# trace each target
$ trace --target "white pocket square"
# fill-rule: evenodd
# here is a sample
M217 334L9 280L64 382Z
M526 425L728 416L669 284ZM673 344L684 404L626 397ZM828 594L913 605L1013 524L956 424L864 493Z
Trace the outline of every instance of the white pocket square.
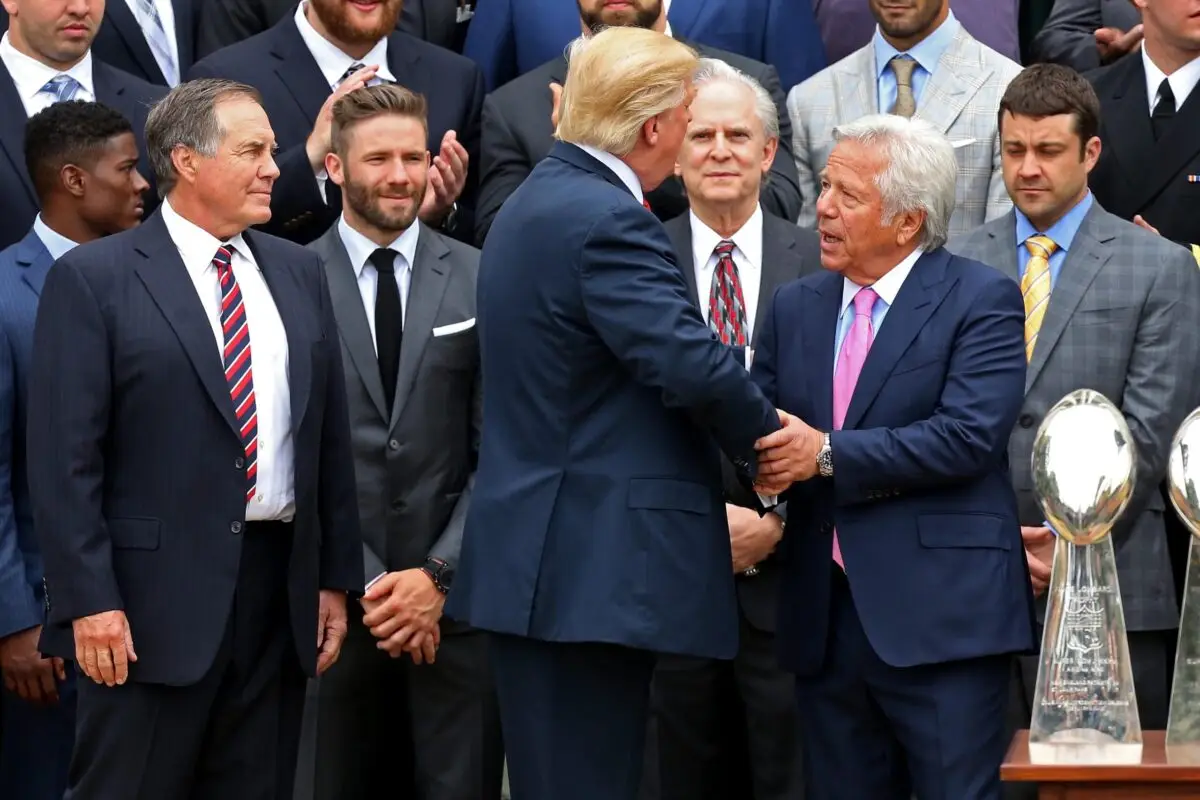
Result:
M475 317L464 321L433 328L432 333L433 337L439 337L459 333L470 329L475 326Z
M956 149L970 145L976 143L977 139L975 138L965 138L967 139L953 140L951 142L952 147Z

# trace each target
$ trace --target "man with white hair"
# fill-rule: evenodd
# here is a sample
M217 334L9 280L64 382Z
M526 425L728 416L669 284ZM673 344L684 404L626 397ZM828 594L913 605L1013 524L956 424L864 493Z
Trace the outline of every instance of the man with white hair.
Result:
M690 48L655 31L617 26L573 45L558 117L557 144L498 213L480 258L477 313L484 404L476 479L464 531L459 566L444 610L448 616L494 634L491 653L514 797L529 800L632 800L638 795L655 652L729 659L737 652L738 626L718 445L748 477L757 471L756 441L786 425L777 439L793 440L802 423L779 415L753 383L742 361L715 338L692 302L662 226L643 197L672 173L688 123L696 56ZM766 479L763 494L777 494L787 485Z
M728 796L732 789L724 775L753 786L755 800L792 800L802 792L793 692L794 678L779 666L775 653L775 625L781 568L774 552L783 534L785 509L762 514L752 493L738 481L732 466L725 462L724 489L739 613L739 646L733 661L677 655L662 655L656 669L653 698L661 800L701 800ZM759 194L775 159L789 157L779 149L779 116L767 90L751 76L718 59L702 59L693 83L696 93L689 110L691 118L675 168L685 186L690 212L665 223L692 300L722 343L744 356L754 345L767 306L777 287L821 268L817 233L765 212ZM728 738L747 739L750 775L729 767ZM738 706L736 725L722 725L719 712L727 705Z
M821 442L815 460L775 457L768 437L758 479L800 481L782 495L791 513L781 548L785 568L778 625L782 664L796 673L801 738L811 796L821 798L946 798L980 800L1002 797L998 769L1005 751L1005 715L1011 655L1034 649L1033 600L1005 452L1022 405L1026 370L1021 291L1005 274L943 249L954 204L956 161L951 143L927 122L877 114L836 129L817 204L822 264L829 273L808 276L779 290L766 314L755 353L753 375L774 405L812 425L801 436Z

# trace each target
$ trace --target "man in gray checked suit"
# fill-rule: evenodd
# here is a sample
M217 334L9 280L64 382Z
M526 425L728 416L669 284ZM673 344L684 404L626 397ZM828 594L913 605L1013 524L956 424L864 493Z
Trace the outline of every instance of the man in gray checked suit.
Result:
M802 203L798 225L811 228L816 227L816 200L820 192L821 174L833 146L833 128L870 114L887 112L924 119L946 134L955 148L959 166L956 207L950 221L950 235L962 234L1010 209L1001 174L995 110L1008 82L1021 70L1021 66L978 42L964 30L951 11L949 0L914 0L904 8L888 5L882 0L870 0L870 7L879 27L869 44L790 90L788 102Z
M343 213L336 225L310 246L322 256L343 349L360 518L364 531L364 613L351 613L341 661L310 689L299 796L323 800L369 797L378 786L390 786L397 795L439 800L499 800L503 759L499 722L484 634L442 616L443 602L455 572L476 463L481 406L478 341L474 325L479 251L440 235L416 220L429 170L425 98L397 85L385 84L351 91L333 107L333 153L325 159L330 179L342 189Z
M957 253L990 264L1020 282L1025 299L1027 353L1031 354L1023 409L1010 441L1009 453L1030 572L1042 615L1054 544L1033 492L1030 463L1035 433L1048 409L1065 395L1082 387L1097 390L1122 409L1136 443L1138 480L1132 500L1113 533L1142 729L1164 728L1167 721L1172 644L1178 620L1165 538L1163 499L1159 490L1172 437L1186 414L1198 403L1195 376L1200 366L1200 272L1186 249L1105 211L1087 189L1088 174L1100 156L1099 101L1087 80L1060 64L1031 66L1012 82L999 105L1005 183L1017 209L949 245ZM1037 659L1028 656L1019 662L1022 701L1014 711L1013 725L1028 726Z

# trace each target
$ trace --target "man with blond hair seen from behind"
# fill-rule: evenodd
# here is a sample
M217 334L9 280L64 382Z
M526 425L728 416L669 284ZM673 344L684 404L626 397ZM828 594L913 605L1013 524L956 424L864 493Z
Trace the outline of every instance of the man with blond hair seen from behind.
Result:
M457 572L445 614L494 634L492 656L514 799L527 800L634 800L640 781L652 673L658 651L728 660L737 652L737 615L718 444L743 473L757 472L756 441L780 428L781 418L750 381L743 362L712 335L688 293L663 226L643 204L644 194L672 174L688 124L696 57L691 49L657 32L614 27L572 46L554 148L498 213L481 256L477 312L484 404L479 463ZM793 450L798 422L785 416L779 437ZM766 495L786 488L776 480L758 488Z

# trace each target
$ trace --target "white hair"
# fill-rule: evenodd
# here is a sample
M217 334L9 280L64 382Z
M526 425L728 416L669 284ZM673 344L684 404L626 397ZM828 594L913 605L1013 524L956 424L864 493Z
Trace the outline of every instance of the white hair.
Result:
M727 83L743 87L753 93L755 111L768 138L779 139L780 131L778 109L773 99L760 83L747 74L718 59L701 58L696 72L693 78L693 85L698 89L705 83Z
M888 226L900 213L922 211L925 215L920 244L927 251L941 247L947 240L950 220L955 207L958 165L953 146L943 134L927 122L889 114L865 116L851 123L834 127L834 142L851 141L879 151L888 162L876 177L876 184L881 193L883 209L881 223Z

